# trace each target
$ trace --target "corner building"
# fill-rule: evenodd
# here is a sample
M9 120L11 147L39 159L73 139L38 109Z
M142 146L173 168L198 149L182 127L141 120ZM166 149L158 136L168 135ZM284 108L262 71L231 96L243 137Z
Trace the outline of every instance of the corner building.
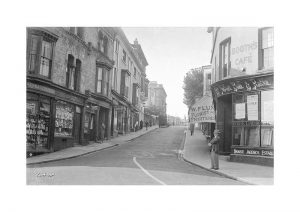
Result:
M274 29L271 27L258 28L252 27L236 28L209 27L207 31L212 34L212 53L211 57L212 73L212 83L211 87L216 113L216 126L221 132L220 154L230 154L230 161L242 162L273 166L274 154L274 138L273 133L274 129L273 108L274 76L274 64L273 60L274 50Z

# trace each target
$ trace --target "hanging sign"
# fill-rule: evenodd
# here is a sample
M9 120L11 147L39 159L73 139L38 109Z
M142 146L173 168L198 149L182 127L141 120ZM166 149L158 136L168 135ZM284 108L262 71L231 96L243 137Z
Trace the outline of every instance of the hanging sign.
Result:
M258 95L251 95L247 96L247 106L248 120L258 120Z
M213 102L212 98L209 96L203 96L201 99L192 106L189 112L189 116L190 120L191 123L206 122L215 123L215 113L214 109Z

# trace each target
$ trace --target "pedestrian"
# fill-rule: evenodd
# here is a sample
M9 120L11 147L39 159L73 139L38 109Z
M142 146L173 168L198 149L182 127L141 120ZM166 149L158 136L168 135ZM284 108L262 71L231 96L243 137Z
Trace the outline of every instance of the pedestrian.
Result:
M136 121L135 125L134 129L135 127L135 131L138 131L138 125L139 127L138 122L139 121Z
M215 169L215 170L219 169L219 160L218 156L219 146L220 137L219 135L220 131L216 129L215 131L214 129L214 137L208 144L211 148L210 147L211 164L211 169Z
M104 141L104 137L105 131L106 126L105 126L104 122L102 122L100 130L101 138L101 143L105 142Z
M194 126L195 124L194 123L190 123L190 127L191 137L193 135L194 131Z
M148 121L145 122L146 127L146 131L148 129L148 125L149 125Z
M143 121L141 119L140 124L140 129L144 128L143 127Z

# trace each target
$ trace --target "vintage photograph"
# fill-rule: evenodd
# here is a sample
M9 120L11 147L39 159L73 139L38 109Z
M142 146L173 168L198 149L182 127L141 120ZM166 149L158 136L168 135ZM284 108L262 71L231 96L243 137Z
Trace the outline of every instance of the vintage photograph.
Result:
M26 27L26 185L270 185L274 184L274 26L204 27L118 27L111 26L79 27L42 27Z

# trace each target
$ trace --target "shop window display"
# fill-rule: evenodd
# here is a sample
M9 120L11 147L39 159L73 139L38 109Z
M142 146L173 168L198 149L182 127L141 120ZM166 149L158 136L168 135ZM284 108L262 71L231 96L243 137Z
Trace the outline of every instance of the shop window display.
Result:
M273 90L269 91L262 91L261 94L261 120L262 124L261 129L261 142L262 146L272 146L273 144L273 128L274 123L273 116Z
M58 101L56 104L56 110L55 129L55 136L66 136L71 137L73 134L73 127L74 111L74 107L71 105L61 101Z
M47 149L48 149L49 134L50 112L50 100L47 98L42 97L37 95L28 94L27 105L26 129L27 144L27 148L32 150Z

